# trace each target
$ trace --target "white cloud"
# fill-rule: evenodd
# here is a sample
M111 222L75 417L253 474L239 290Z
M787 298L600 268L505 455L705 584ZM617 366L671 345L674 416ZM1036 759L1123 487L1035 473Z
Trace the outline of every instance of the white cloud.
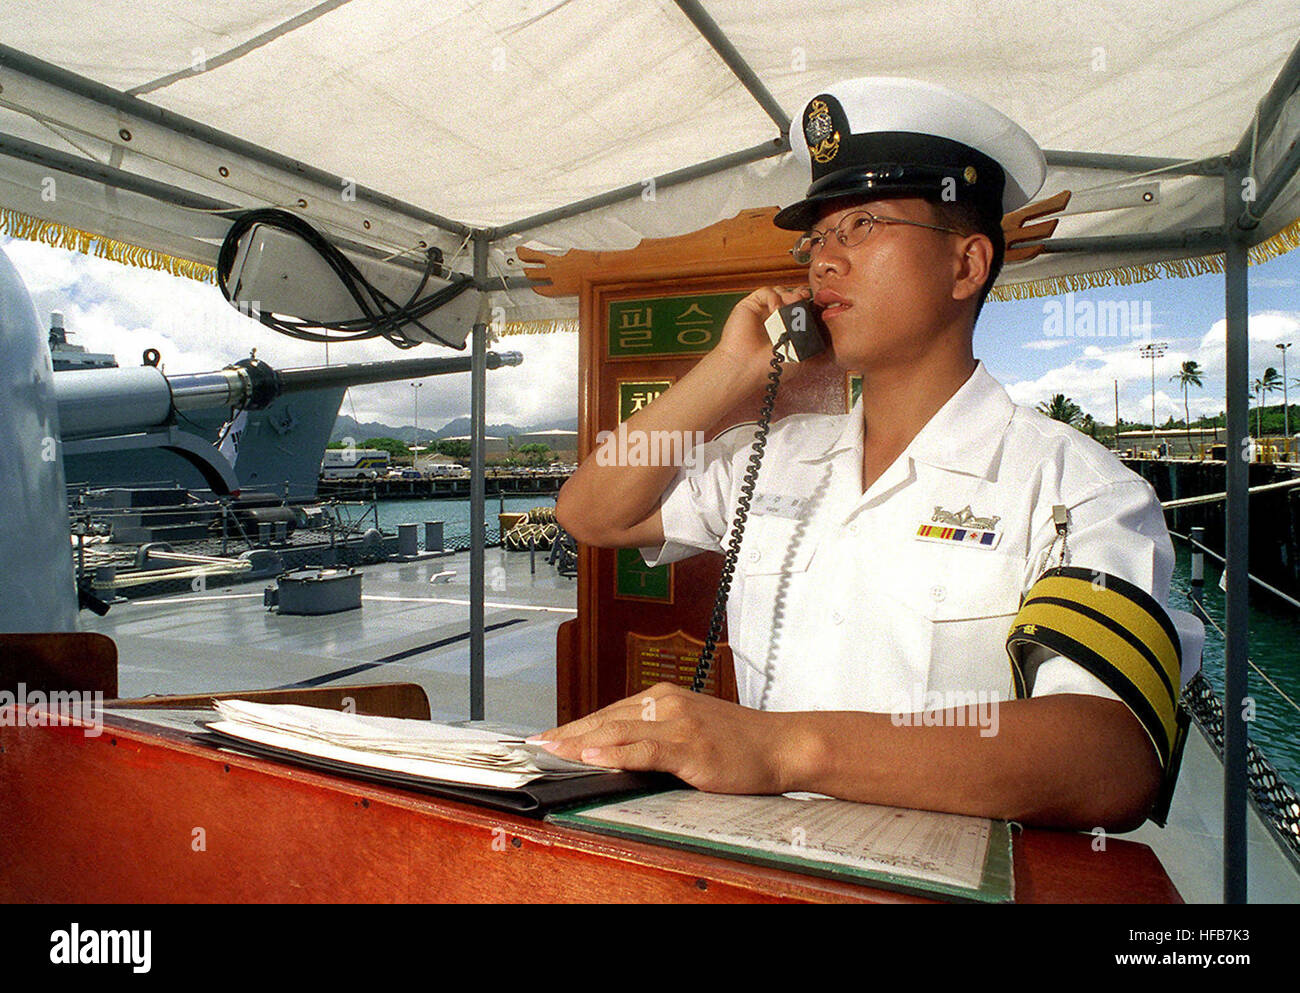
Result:
M1260 370L1269 365L1281 366L1281 355L1275 344L1290 341L1300 342L1300 313L1279 311L1267 311L1249 315L1248 322L1248 338L1251 353L1250 366L1253 378L1257 365ZM1208 370L1222 375L1225 371L1225 346L1226 318L1214 322L1201 340L1202 365Z
M1032 407L1058 393L1063 393L1100 421L1108 423L1114 419L1116 381L1120 390L1120 416L1127 420L1150 421L1152 360L1142 357L1136 344L1124 344L1107 348L1096 345L1085 346L1081 354L1069 362L1045 372L1036 378L1007 384L1007 390L1015 402ZM1160 423L1170 416L1183 418L1182 392L1169 381L1187 360L1198 360L1199 352L1193 348L1175 347L1177 342L1170 342L1171 346L1161 358L1155 360L1156 414ZM1192 415L1216 413L1223 408L1222 399L1211 391L1199 393L1193 388L1187 401Z

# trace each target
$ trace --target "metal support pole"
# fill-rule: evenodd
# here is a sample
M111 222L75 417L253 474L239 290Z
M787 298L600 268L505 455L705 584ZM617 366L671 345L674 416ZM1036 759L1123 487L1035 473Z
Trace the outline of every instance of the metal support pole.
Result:
M1249 407L1247 245L1242 233L1232 221L1240 207L1244 164L1238 162L1225 178L1224 188L1226 225L1225 276L1227 427L1227 496L1225 534L1227 574L1224 715L1224 903L1246 903L1247 857L1246 837L1247 741L1244 713L1247 698L1249 505L1248 500L1249 464L1251 456L1248 419Z
M1282 364L1283 368L1282 375L1284 395L1284 436L1286 440L1284 451L1289 453L1291 440L1289 428L1289 401L1287 385L1286 358L1286 353L1292 343L1288 342L1275 345L1282 351Z
M1114 382L1115 422L1114 445L1116 452L1120 450L1120 421L1119 412L1118 383L1117 378Z
M698 0L676 0L677 5L702 35L750 94L759 104L784 135L788 134L791 117L780 105L713 18L707 12Z
M472 330L471 400L470 573L470 720L483 720L485 716L485 661L484 638L485 578L485 408L487 332L490 315L490 298L485 292L480 299L480 309ZM472 242L475 279L486 279L489 243L483 232L477 232Z
M1141 346L1141 356L1151 358L1151 395L1152 417L1152 441L1153 447L1157 447L1156 407L1155 390L1155 359L1163 356L1167 347L1167 342L1152 342L1146 345Z

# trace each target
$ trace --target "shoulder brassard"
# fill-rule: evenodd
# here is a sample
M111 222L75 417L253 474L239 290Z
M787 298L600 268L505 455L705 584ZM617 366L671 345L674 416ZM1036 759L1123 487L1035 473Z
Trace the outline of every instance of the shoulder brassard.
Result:
M1181 648L1176 628L1165 610L1149 593L1118 577L1077 567L1063 567L1047 570L1025 596L1006 643L1017 698L1029 696L1021 658L1026 648L1035 645L1075 662L1100 680L1126 704L1145 729L1157 753L1164 776L1160 795L1150 818L1163 825L1174 786L1188 723L1187 711L1181 704Z

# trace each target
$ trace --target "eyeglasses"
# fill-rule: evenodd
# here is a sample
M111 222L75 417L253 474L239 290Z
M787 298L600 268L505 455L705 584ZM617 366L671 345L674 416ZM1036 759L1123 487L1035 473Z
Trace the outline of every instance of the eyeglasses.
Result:
M949 233L960 233L956 229L902 219L876 216L866 211L853 211L843 217L832 230L841 246L850 247L859 245L868 237L877 223L907 225ZM798 264L807 266L822 249L831 231L821 232L814 229L801 237L789 252Z

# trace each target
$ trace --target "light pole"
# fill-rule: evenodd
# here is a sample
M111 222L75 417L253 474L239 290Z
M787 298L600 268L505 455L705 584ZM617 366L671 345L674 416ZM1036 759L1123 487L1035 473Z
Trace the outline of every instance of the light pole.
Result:
M413 468L418 469L418 453L424 449L419 445L418 428L418 402L419 390L423 382L412 382L414 401L414 432L415 438L411 448L413 455Z
M1152 410L1152 431L1153 445L1156 445L1156 417L1155 394L1155 360L1163 355L1168 346L1168 342L1154 342L1141 346L1141 357L1151 358L1151 388Z
M1286 371L1286 352L1292 343L1278 343L1276 346L1282 351L1282 374L1284 393L1284 435L1287 439L1287 447L1290 445L1289 416Z
M1118 453L1120 440L1119 436L1120 432L1119 402L1118 397L1118 381L1117 378L1114 382L1115 421L1115 429L1114 433L1115 449Z

